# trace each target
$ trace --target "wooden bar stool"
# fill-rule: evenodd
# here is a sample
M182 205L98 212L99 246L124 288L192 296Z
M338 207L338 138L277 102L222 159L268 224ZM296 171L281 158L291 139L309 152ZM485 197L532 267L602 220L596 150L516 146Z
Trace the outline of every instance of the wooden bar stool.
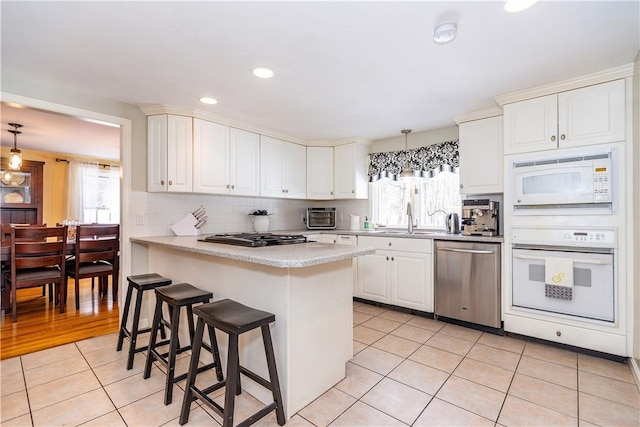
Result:
M179 423L183 425L188 422L191 403L196 399L200 399L223 418L223 427L232 427L235 401L235 396L241 394L240 374L243 374L272 392L273 402L241 422L240 426L249 426L275 409L278 425L285 425L285 418L282 400L269 324L275 321L275 315L270 313L250 308L232 300L227 299L195 307L194 312L198 318L182 408ZM229 334L229 342L226 379L203 389L198 389L195 385L198 363L205 323L207 324L212 342L215 338L215 328ZM238 342L240 334L250 331L259 327L261 328L270 381L263 378L239 364ZM219 405L207 395L221 387L226 386L224 408Z
M208 303L213 297L212 293L195 287L187 283L181 283L155 289L156 303L149 346L143 378L146 379L150 377L153 361L157 360L167 368L164 404L169 405L172 401L173 384L187 378L187 372L175 377L175 365L176 355L191 349L194 335L193 304ZM217 343L213 338L211 346L201 344L213 354L213 363L196 368L198 373L212 368L216 368L216 374L219 381L223 379L218 350ZM189 344L185 346L180 346L179 339L179 320L182 307L186 307L190 338ZM161 354L158 348L167 342L157 343L157 335L163 324L170 328L169 351ZM170 323L163 319L162 312L162 304L167 304L170 317Z
M146 274L127 276L128 284L127 294L122 314L122 318L117 345L117 351L121 351L123 345L124 337L127 336L130 340L129 351L127 363L127 370L131 370L133 366L135 353L141 352L147 350L148 346L137 347L137 338L139 334L150 332L152 328L139 329L139 321L144 292L165 286L170 285L173 281L155 273L150 273ZM136 297L134 313L131 329L126 328L133 291L134 287L136 290ZM163 326L161 331L162 339L166 339L166 334Z

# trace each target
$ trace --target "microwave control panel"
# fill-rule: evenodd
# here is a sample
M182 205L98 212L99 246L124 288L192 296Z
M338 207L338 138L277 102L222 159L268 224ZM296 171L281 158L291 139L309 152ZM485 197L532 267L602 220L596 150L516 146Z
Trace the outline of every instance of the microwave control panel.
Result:
M600 164L602 165L595 164L593 168L593 180L594 202L611 202L611 179L610 168L608 164Z

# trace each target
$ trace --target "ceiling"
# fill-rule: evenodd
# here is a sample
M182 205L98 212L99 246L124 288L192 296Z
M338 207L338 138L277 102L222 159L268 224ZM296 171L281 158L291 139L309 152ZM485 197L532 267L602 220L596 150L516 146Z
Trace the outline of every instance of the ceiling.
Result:
M524 12L508 15L497 1L446 2L246 2L242 1L158 2L2 2L2 79L21 79L71 89L141 106L161 104L201 110L310 141L358 136L374 139L400 135L400 129L411 128L415 132L452 125L454 116L495 106L493 96L574 77L633 62L640 46L640 1L606 1L540 2ZM457 40L439 46L431 40L435 24L454 21L458 26ZM275 78L260 81L248 71L257 64L273 67ZM30 123L21 139L28 141L30 129L55 133L55 123L49 122L44 129ZM216 98L219 104L207 107L197 101L204 95ZM7 127L3 109L3 145Z

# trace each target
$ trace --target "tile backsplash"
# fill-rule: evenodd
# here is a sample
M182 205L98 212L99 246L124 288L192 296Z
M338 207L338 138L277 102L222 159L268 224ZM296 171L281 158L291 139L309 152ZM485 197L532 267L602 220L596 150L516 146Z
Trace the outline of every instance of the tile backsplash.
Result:
M302 219L307 207L337 207L337 229L349 229L350 215L360 215L362 222L368 213L368 200L311 201L307 200L297 200L198 194L180 194L133 192L131 201L132 223L132 236L172 235L171 226L200 206L204 207L208 215L207 223L200 229L202 234L209 234L227 232L253 232L253 224L248 214L258 209L266 209L270 214L270 231L301 230L306 228ZM139 225L140 219L144 223Z

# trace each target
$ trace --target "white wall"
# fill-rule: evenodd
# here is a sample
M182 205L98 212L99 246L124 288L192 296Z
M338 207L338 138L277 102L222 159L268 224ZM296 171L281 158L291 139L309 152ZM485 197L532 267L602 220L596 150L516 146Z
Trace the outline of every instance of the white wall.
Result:
M633 228L635 230L634 247L634 315L632 324L634 325L634 346L633 353L636 367L640 367L640 238L637 231L640 230L640 197L635 197ZM634 113L633 134L634 161L633 172L633 192L636 196L640 194L640 52L636 54L633 82L633 109Z

